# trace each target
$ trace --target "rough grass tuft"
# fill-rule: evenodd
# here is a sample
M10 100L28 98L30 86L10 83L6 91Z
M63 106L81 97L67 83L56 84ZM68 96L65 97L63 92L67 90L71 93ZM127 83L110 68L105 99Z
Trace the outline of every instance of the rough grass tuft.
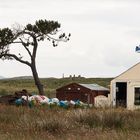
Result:
M129 139L131 140L140 138L140 110L134 111L130 111L123 109L67 109L67 110L59 108L48 108L45 106L41 106L33 108L21 107L10 106L0 105L0 140L9 139L13 140L18 139L45 139L84 139L106 139L104 140L111 139L116 140L125 139Z

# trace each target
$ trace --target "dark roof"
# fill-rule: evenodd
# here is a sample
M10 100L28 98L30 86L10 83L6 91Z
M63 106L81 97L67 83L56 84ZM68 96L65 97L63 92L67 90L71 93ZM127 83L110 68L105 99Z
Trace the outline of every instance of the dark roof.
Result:
M104 87L97 84L89 84L75 83L71 83L69 84L68 84L57 89L55 90L59 90L69 86L72 84L75 84L81 86L90 90L103 91L109 91L109 89Z
M109 89L104 87L97 84L80 84L79 82L79 86L80 85L87 88L92 90L103 91L109 91Z

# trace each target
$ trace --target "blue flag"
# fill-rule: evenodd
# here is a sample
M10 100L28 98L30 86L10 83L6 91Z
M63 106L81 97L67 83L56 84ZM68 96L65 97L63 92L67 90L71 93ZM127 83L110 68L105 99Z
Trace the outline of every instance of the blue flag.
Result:
M140 53L140 44L138 47L137 45L135 51L138 53Z

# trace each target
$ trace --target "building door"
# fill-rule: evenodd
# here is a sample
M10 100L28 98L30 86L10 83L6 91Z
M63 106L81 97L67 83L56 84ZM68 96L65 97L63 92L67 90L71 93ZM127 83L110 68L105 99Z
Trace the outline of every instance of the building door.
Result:
M90 94L86 93L84 94L83 92L82 97L82 101L85 103L90 104Z
M126 107L127 103L127 83L125 82L116 82L116 107L122 106L120 107Z
M75 91L71 92L65 92L65 100L71 101L69 100L76 100L74 101L78 100L81 100L81 94L77 92L73 92Z

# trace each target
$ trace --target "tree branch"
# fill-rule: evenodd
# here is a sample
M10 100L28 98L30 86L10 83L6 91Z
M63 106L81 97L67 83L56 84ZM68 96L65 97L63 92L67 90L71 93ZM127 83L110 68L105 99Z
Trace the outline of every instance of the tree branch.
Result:
M30 51L27 47L26 45L21 38L18 39L20 39L22 44L27 51L31 58L32 58L32 56Z
M31 53L27 47L25 46L23 41L21 39L21 42L14 42L17 43L22 43L22 44L24 47L28 52L31 58L32 59L36 57L36 53L38 44L36 38L35 34L32 33L24 30L20 32L15 36L15 38L13 40L18 38L20 35L25 34L26 34L32 37L34 42L33 53L32 55ZM12 42L11 41L11 43L12 43Z
M21 32L28 35L30 35L33 39L34 44L32 56L32 57L30 58L35 59L38 45L37 39L36 35L30 32L25 31Z
M21 60L20 58L13 54L2 54L1 53L0 58L5 57L11 57L22 63L27 65L31 67L31 64L27 61Z
M36 55L38 44L36 37L34 35L33 40L34 42L33 53L32 55L34 60L36 57Z
M63 42L67 42L67 40L66 39L62 39L61 37L61 39L57 39L52 37L48 35L46 35L47 37L58 42L63 41Z
M11 42L11 43L16 44L20 43L18 44L22 43L21 44L23 43L20 41L14 41L16 42Z

